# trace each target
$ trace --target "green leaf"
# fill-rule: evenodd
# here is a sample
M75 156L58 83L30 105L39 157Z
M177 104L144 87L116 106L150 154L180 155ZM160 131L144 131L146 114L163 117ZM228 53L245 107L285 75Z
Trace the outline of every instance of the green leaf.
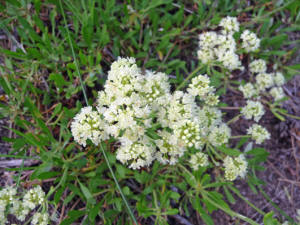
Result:
M62 88L63 86L68 84L68 82L66 82L63 76L62 75L62 74L55 73L51 73L49 76L49 80L52 81L54 81L55 85L59 88Z
M103 204L103 202L101 201L92 208L89 213L89 219L93 222L94 222L96 217L99 212L101 207Z
M83 210L84 211L76 210L72 210L68 212L68 218L62 221L63 222L59 225L69 225L76 221L76 220L84 215L85 215L86 212Z
M194 209L199 212L200 215L203 220L204 221L206 225L214 225L214 223L211 217L206 213L201 204L201 202L198 196L194 196L196 197L192 200L191 204L192 203Z
M240 155L241 153L239 150L230 148L224 146L220 146L219 148L218 146L218 149L226 154L226 155L233 156L235 157Z
M93 205L96 204L96 201L91 193L87 187L80 182L78 181L82 192L87 200L87 202Z

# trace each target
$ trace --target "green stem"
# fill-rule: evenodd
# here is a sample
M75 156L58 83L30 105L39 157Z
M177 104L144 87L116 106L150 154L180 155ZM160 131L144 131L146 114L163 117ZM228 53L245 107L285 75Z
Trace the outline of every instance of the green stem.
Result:
M251 219L247 217L233 211L227 208L223 207L219 204L218 204L203 193L202 194L203 198L211 204L220 209L229 215L233 217L236 217L241 219L246 222L247 222L252 225L260 225Z
M300 120L300 117L286 113L282 111L276 111L279 113L288 117L294 118L295 119Z
M245 137L249 138L252 136L250 135L240 135L236 136L231 136L230 139L236 139L241 138L245 138Z
M105 151L102 145L102 143L100 143L100 148L102 152L108 167L112 176L119 191L124 203L125 203L125 205L133 221L136 225L138 225L137 221L130 207L124 194L123 193L121 188L119 184L117 179L116 178L111 166L108 159Z
M238 190L231 185L228 185L229 189L233 191L236 195L244 201L250 206L262 215L265 215L265 212L264 212L258 208L252 203L245 198Z
M188 82L197 72L203 68L203 65L201 65L197 67L194 71L190 73L186 79L176 88L176 91L179 90L185 86L186 82Z
M241 118L242 114L238 114L238 115L234 117L226 123L228 124L226 125L232 124L230 123L236 122L239 118L240 116Z
M264 191L260 186L258 186L259 190L266 200L275 208L290 222L293 224L295 224L295 221L289 216L280 208L278 208L280 207L276 205L272 200Z
M84 97L87 106L88 104L89 106L87 96L84 85L82 79L79 69L78 63L77 60L74 49L71 38L67 24L66 17L63 8L61 0L59 2L62 13L63 18L64 20L65 28L67 32L68 38L72 53L74 60L75 65L77 74L79 78L80 82Z

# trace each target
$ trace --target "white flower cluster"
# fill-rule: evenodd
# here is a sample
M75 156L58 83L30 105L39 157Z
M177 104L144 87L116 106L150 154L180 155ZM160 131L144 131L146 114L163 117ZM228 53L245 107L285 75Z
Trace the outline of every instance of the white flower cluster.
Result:
M285 79L282 73L278 72L274 73L267 73L267 69L266 62L261 59L260 59L252 61L249 65L249 69L252 74L255 75L255 81L257 81L253 84L249 82L244 85L245 86L240 86L239 89L243 93L244 97L248 99L251 98L259 98L260 94L264 94L268 89L270 89L269 94L273 97L275 101L281 100L285 96L283 90L281 86L285 83Z
M31 189L26 192L22 200L17 194L17 189L9 186L0 191L0 225L5 224L7 219L7 213L15 216L19 221L24 222L28 214L39 205L45 204L45 194L39 185ZM32 224L36 224L45 225L49 224L48 213L43 213L43 221L37 216L41 213L36 213L33 218L37 218L32 220Z
M267 130L267 129L258 124L253 124L247 131L247 133L253 137L251 138L255 140L257 144L259 144L263 143L266 139L270 139L270 134Z
M134 58L120 58L112 64L103 92L99 92L95 111L91 107L83 108L75 118L71 126L75 142L85 146L88 139L97 145L101 141L113 137L119 145L115 157L122 163L133 169L149 166L155 159L164 164L175 164L188 148L194 148L200 151L204 145L208 143L214 146L218 146L228 143L231 134L230 129L222 120L222 114L215 106L219 101L214 89L210 84L209 78L205 75L199 75L193 78L186 92L180 91L171 92L167 75L163 73L157 73L150 71L143 72L136 66ZM198 165L206 165L204 162Z
M246 106L242 108L241 112L245 117L247 119L251 119L253 117L256 122L258 122L264 114L265 112L263 105L258 101L256 101L248 100Z
M207 154L201 152L197 152L197 153L192 155L189 162L191 166L193 169L194 170L198 170L200 165L200 167L205 167L209 165L208 157Z
M49 215L46 213L35 213L32 219L31 224L34 225L45 225L49 224Z
M230 70L242 69L241 62L238 55L236 53L236 43L233 37L234 32L239 31L239 24L236 18L232 17L227 17L222 19L219 25L224 29L219 33L212 31L206 32L199 35L199 49L197 53L199 59L202 63L207 64L214 62L220 63L226 68Z
M71 130L75 141L84 146L86 146L86 142L89 138L95 145L99 145L98 144L101 139L101 137L106 136L102 129L98 129L100 128L104 125L99 113L95 111L92 110L92 107L86 107L82 108L79 114L77 114L71 126Z
M248 164L243 154L241 154L237 157L232 157L228 156L224 159L225 175L225 179L229 181L233 181L234 180L239 176L242 178L244 178L246 174L247 170L247 166Z
M256 34L248 30L246 30L242 33L241 37L242 41L242 49L243 47L246 51L247 52L252 52L258 49L260 45L260 40L261 39L257 38Z

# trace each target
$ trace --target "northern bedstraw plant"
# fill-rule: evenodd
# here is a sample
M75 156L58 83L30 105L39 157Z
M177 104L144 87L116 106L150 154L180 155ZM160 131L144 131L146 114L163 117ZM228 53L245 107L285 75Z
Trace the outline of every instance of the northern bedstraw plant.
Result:
M263 215L265 224L279 224L272 213L266 213L257 207L241 194L234 184L237 179L245 179L253 191L262 192L261 182L255 175L256 170L262 170L260 163L266 160L268 153L262 148L253 147L271 138L268 130L260 124L268 110L282 120L288 114L279 107L285 99L282 87L285 81L286 71L297 67L272 65L268 57L282 52L263 52L262 46L283 40L281 36L267 41L259 39L266 30L278 27L271 19L259 14L268 11L257 5L245 6L245 12L253 11L253 18L240 24L241 18L226 17L221 20L218 10L227 15L234 5L227 1L219 1L211 5L197 3L198 11L192 11L168 1L131 1L130 5L117 4L113 1L67 1L43 4L39 1L9 1L5 16L12 15L1 22L0 27L8 25L4 30L25 52L16 52L0 49L6 54L5 67L0 66L4 76L0 78L1 85L10 100L7 108L0 105L5 115L9 115L13 122L11 128L19 137L6 139L14 144L10 157L31 158L40 159L39 166L15 168L20 174L27 169L33 172L27 177L22 176L21 183L41 181L45 190L47 183L52 185L45 197L54 208L39 207L31 223L43 218L40 213L56 211L59 216L53 222L63 224L71 224L78 220L83 224L94 224L100 220L105 224L144 224L148 222L158 224L172 224L174 220L187 218L194 222L193 215L197 212L205 224L214 224L211 213L219 209L231 216L237 224L246 221L250 224L259 224ZM237 197L262 215L253 220L233 211L230 204L238 203ZM229 106L223 103L223 95L228 89L242 98L241 105ZM193 52L177 46L191 41L195 32L199 33L199 49ZM235 132L230 128L236 120L249 119L244 133L231 135ZM258 33L254 33L243 25L261 21L263 25ZM223 109L232 109L236 112L234 118L225 121ZM265 15L272 15L288 6L288 2ZM102 77L105 66L110 67L106 81ZM189 56L190 62L183 62L181 51ZM45 15L45 9L49 9L49 21L39 15ZM288 219L288 223L293 224L292 219L279 209L280 213ZM13 38L15 26L21 38ZM188 74L189 67L192 71L184 80L182 71ZM290 9L291 14L296 22L295 10ZM194 62L193 55L198 55L198 61ZM99 91L94 86L101 87L105 87ZM136 64L143 65L142 69ZM82 106L83 98L86 103ZM5 208L6 216L9 211Z

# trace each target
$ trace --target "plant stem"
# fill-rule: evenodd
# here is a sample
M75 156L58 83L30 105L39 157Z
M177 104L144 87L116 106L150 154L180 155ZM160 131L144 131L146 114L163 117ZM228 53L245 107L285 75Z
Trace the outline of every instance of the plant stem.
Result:
M230 139L236 139L241 138L245 138L245 137L249 138L252 136L250 135L240 135L236 136L231 136Z
M241 118L242 114L238 114L238 115L234 117L226 123L228 124L226 125L232 124L230 123L236 122L239 118L240 116Z
M202 194L203 198L211 204L218 208L222 210L226 213L233 217L236 217L241 219L246 222L247 222L252 225L260 225L251 219L247 217L233 211L229 209L224 207L212 200L207 196L203 193Z
M282 111L276 111L279 113L288 117L295 119L300 120L300 117L286 113Z
M199 65L201 66L198 66L195 70L191 72L188 76L176 89L176 91L179 90L185 86L186 82L190 80L197 72L203 68L203 65Z
M88 104L89 106L87 96L84 85L82 79L79 69L78 63L77 60L74 49L71 38L67 24L66 17L63 8L61 0L59 2L62 13L63 18L64 20L65 28L67 32L68 38L72 53L74 60L75 65L77 74L79 78L80 82L84 97L87 106Z
M102 143L100 143L100 148L102 152L108 167L112 176L119 191L124 203L125 203L125 205L132 219L135 224L136 225L138 225L137 221L130 207L124 194L123 193L121 188L119 184L117 179L116 178L111 166L108 159L105 151L102 145Z
M265 212L264 212L258 208L252 203L245 198L238 190L231 185L228 185L229 189L232 191L240 198L244 201L250 206L262 215L265 215Z

